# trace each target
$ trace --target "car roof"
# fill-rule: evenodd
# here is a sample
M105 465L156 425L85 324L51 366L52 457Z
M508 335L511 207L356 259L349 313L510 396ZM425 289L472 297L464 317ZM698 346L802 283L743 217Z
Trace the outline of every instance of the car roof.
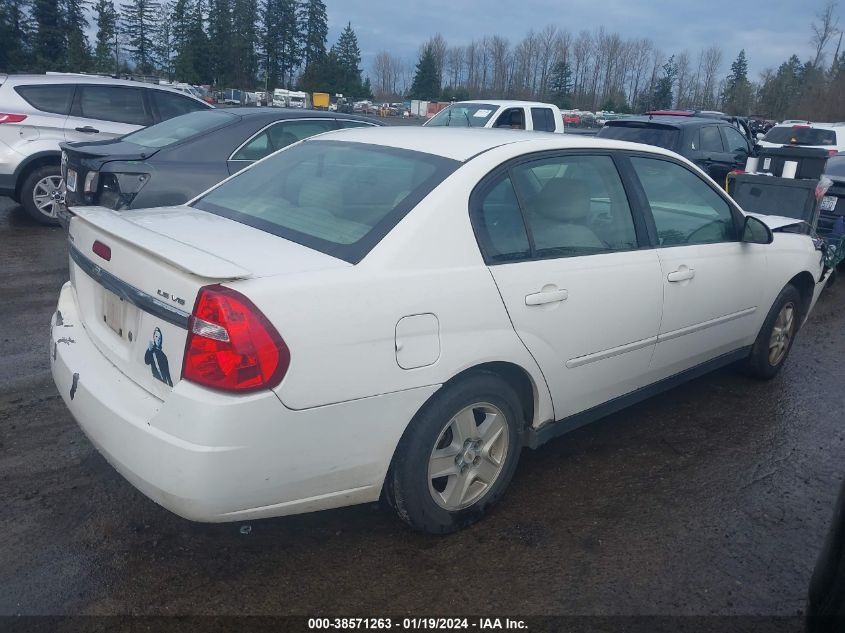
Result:
M723 124L730 126L730 123L721 119L713 117L678 116L666 115L655 115L653 116L630 116L623 119L615 120L608 123L617 126L630 122L653 123L676 126L705 125Z
M500 106L533 106L554 107L553 104L534 101L512 100L499 100L492 99L488 100L464 100L453 103L455 104L459 103L470 104L483 104Z
M140 81L117 79L109 77L94 75L72 74L17 74L13 75L0 75L0 84L33 84L38 83L67 84L109 85L139 87L149 89L158 89L202 101L190 94L167 85L162 85Z
M369 144L421 152L463 162L489 150L499 147L519 143L531 143L546 146L542 149L623 149L643 151L659 154L672 155L669 151L657 147L585 135L569 135L528 131L485 129L416 127L412 126L384 126L376 128L355 128L329 132L311 138L315 140L334 140Z
M262 116L274 119L308 119L312 118L333 119L338 119L362 121L374 124L383 125L381 121L367 117L324 110L293 108L284 108L265 106L249 106L245 107L216 108L245 118Z

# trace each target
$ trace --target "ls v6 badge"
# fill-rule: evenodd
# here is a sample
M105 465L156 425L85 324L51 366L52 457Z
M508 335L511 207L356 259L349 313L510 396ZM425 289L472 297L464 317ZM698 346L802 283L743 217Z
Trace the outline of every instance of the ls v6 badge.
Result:
M157 294L161 297L172 301L180 305L185 305L185 301L184 299L171 294L160 289L157 289Z

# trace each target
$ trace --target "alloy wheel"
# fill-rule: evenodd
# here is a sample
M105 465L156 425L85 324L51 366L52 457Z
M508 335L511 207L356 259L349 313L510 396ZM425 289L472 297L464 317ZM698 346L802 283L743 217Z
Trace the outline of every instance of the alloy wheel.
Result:
M782 361L788 350L794 333L795 323L795 305L791 302L787 302L781 309L774 324L770 338L768 359L771 366L776 366Z
M41 213L50 218L56 218L59 210L65 201L65 194L63 188L63 183L61 175L51 175L37 181L33 189L33 200L36 207Z

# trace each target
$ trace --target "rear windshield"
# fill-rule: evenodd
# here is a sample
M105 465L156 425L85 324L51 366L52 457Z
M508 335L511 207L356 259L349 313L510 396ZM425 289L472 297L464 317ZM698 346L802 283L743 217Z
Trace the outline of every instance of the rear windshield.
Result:
M806 188L773 184L744 183L738 183L732 196L746 212L770 215L776 215L808 221L812 218L805 217L805 210L808 200L814 196L814 188Z
M494 113L498 110L498 106L489 104L473 103L455 103L441 111L425 124L429 127L445 126L454 127L484 127Z
M248 168L200 198L193 206L257 228L356 264L426 195L459 166L459 162L434 155L367 144L324 140L306 141L276 153Z
M604 138L640 143L660 147L665 149L674 150L678 145L679 129L667 126L648 124L614 124L610 122L599 131L597 136Z
M825 174L829 176L832 179L838 181L845 181L845 154L839 154L828 159L825 170Z
M203 110L181 115L126 135L123 140L148 148L163 148L202 133L227 125L236 121L238 117L220 110Z
M774 127L768 132L762 140L768 142L780 144L785 144L823 146L836 145L836 134L834 130L829 130L817 128L801 127L785 127Z

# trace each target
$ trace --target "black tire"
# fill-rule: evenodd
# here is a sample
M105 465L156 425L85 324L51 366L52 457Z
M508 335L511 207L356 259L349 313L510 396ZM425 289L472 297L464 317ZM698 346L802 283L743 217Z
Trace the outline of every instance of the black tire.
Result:
M745 364L745 370L748 375L760 379L767 380L776 376L784 364L788 356L803 318L802 309L802 299L799 290L791 285L787 285L780 293L773 304L756 339L751 352ZM793 311L793 325L784 353L778 358L772 359L770 355L770 343L777 320L784 307L791 304Z
M39 167L31 171L24 180L21 187L20 202L27 213L32 219L41 224L48 225L55 225L59 223L58 218L46 214L39 209L35 202L34 196L36 184L46 178L53 177L61 175L59 164L47 164Z
M435 534L443 534L457 531L479 520L494 503L502 496L514 473L522 446L522 433L525 423L519 398L514 390L504 379L493 373L478 372L443 388L414 418L400 441L385 482L385 499L403 521L419 531ZM470 506L451 511L436 502L429 481L429 460L438 441L445 437L446 428L458 413L477 403L489 403L504 415L508 442L502 465L491 485Z

